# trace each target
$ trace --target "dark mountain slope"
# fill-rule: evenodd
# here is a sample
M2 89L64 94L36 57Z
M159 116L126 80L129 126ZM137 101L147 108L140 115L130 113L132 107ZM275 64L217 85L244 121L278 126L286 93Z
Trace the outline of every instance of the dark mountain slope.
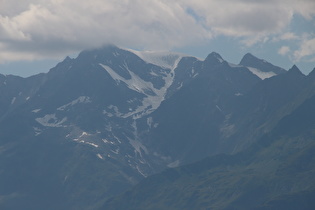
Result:
M231 111L229 103L236 99L238 94L247 92L261 80L246 69L241 67L237 68L231 68L217 53L211 53L204 62L194 62L195 66L190 66L189 69L197 69L200 65L201 67L194 79L188 83L177 92L169 99L163 102L157 110L147 117L140 120L144 121L150 119L155 126L149 129L149 133L144 133L141 137L149 148L155 148L155 151L162 156L169 157L176 163L185 163L194 161L218 152L217 147L220 136L220 127L223 123L227 114ZM181 68L187 67L187 65L182 66L182 60L174 71L183 72Z
M34 96L34 95L40 87L44 79L44 74L39 74L25 79L21 77L10 75L5 76L0 74L0 120L8 114L14 111L18 107L26 103L30 98Z
M252 142L271 130L283 117L290 113L311 95L304 95L307 88L312 88L308 78L300 72L300 71L295 65L287 72L264 80L252 87L250 91L230 103L232 105L230 114L224 123L222 128L224 140L222 145L220 147L224 148L227 152L238 152L249 146ZM223 132L229 132L226 136Z
M176 54L143 53L124 50L111 45L97 49L84 51L75 59L67 58L46 74L42 74L27 78L8 76L0 76L0 105L2 109L0 115L0 208L25 209L95 209L103 200L121 193L146 177L171 167L196 161L219 152L231 152L235 146L246 142L253 133L265 134L266 129L260 128L266 119L273 123L272 117L289 105L291 99L297 98L298 102L286 109L268 129L272 130L282 118L291 112L314 94L312 78L298 75L286 78L290 73L280 74L284 79L262 80L245 67L229 64L216 53L212 53L203 61L194 58ZM263 115L257 114L263 119L251 119L256 107L260 111L267 107ZM226 164L231 160L238 162L236 156L222 155ZM288 79L292 85L293 94L285 94ZM252 121L252 131L245 133L248 118ZM193 166L193 170L203 173L204 166ZM277 94L286 99L285 103L277 101ZM304 92L299 87L301 82L305 85ZM275 89L274 94L272 88L268 89L270 83ZM236 125L234 131L231 122ZM250 139L251 144L257 139ZM234 134L234 139L228 139ZM275 84L279 82L286 85Z
M86 209L95 205L99 200L116 194L126 189L157 169L149 164L150 159L146 153L145 148L136 140L132 117L124 117L141 105L143 99L152 93L138 92L130 88L126 83L115 80L110 73L115 74L103 68L102 64L117 70L117 78L131 77L132 71L144 70L136 75L138 79L142 77L143 81L152 79L152 86L158 88L164 85L163 77L169 70L145 62L132 53L112 46L93 51L84 51L75 59L67 58L46 74L28 78L15 78L15 83L7 81L7 85L13 84L9 87L0 88L5 98L5 111L0 121L0 173L1 187L0 194L4 201L0 203L0 208L23 209ZM10 105L19 102L19 91L29 93L28 98L14 107ZM16 96L14 103L10 101Z
M270 63L262 59L260 59L249 53L248 53L246 54L245 54L240 63L240 65L244 65L243 66L255 68L263 72L272 72L276 74L281 74L286 72L285 70Z
M315 114L314 110L315 104L315 97L312 97L300 106L289 115L281 120L277 126L246 151L235 155L218 155L190 165L166 170L165 172L149 177L133 188L120 196L111 199L106 202L102 209L136 209L280 209L314 209L313 195L315 190Z

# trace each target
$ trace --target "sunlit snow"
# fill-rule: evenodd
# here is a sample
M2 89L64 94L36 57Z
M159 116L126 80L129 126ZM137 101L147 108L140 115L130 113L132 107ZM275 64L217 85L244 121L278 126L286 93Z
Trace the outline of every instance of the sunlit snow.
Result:
M180 163L180 162L181 161L177 160L173 162L168 164L167 166L170 168L178 167Z
M101 154L100 155L98 152L97 157L103 160L104 159Z
M185 55L178 53L168 52L164 52L146 51L142 51L130 50L129 48L129 51L135 54L147 63L150 63L161 67L170 69L174 69L177 67L178 63L182 57L186 56Z
M30 112L37 113L40 111L41 111L41 109L35 109Z
M82 133L79 138L82 138L84 136L89 136L92 135L87 133L87 132L82 132Z
M41 129L37 127L33 127L35 134L35 136L37 136L41 134L42 132L42 130Z
M96 148L100 146L99 145L89 142L84 142L87 144L92 146Z
M221 113L222 111L222 110L217 104L216 107Z
M107 144L111 144L114 145L114 142L110 141L106 139L102 139L103 142Z
M64 105L58 108L57 109L57 110L62 111L63 111L70 106L72 106L79 103L91 103L91 101L89 97L87 96L81 96L76 99L72 101L71 102Z
M11 101L11 104L14 104L16 100L16 97L13 97Z
M56 116L56 114L46 114L48 115L43 116L45 117L39 118L34 119L39 123L44 126L51 127L62 127L62 125L67 119L67 117L62 118L64 119L59 120Z
M263 80L274 76L276 75L275 73L270 71L271 72L264 72L258 69L251 67L247 67L249 70L250 71L257 76Z
M128 88L137 92L144 94L145 96L142 102L142 105L138 106L135 110L128 113L119 113L118 110L115 110L117 116L125 118L132 116L134 120L152 112L158 108L163 100L169 87L170 87L173 82L174 76L175 74L173 69L163 78L165 82L165 86L159 89L155 88L151 82L145 81L138 76L129 69L126 65L124 66L131 76L131 79L126 79L121 76L115 72L112 68L106 65L100 64L110 75L118 84L122 82L126 84Z
M135 150L135 152L139 153L141 157L142 155L141 149L146 153L148 153L148 151L146 147L139 141L137 140L133 140L129 138L129 142Z

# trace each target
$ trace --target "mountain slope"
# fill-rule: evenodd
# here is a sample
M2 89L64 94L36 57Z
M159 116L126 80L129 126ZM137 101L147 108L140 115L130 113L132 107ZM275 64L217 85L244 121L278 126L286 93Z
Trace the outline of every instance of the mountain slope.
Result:
M225 61L219 54L213 52L204 60L173 53L134 52L109 45L101 48L83 51L74 60L68 57L47 73L27 78L0 76L0 105L2 109L0 115L0 185L0 208L27 209L67 209L93 209L102 204L103 200L121 193L145 178L167 168L190 163L221 152L230 153L236 148L241 151L248 147L267 132L271 131L283 117L289 114L314 93L311 79L292 71L263 80L242 65L234 66ZM256 109L262 112L267 106L267 111L253 118ZM287 84L292 84L290 95L285 93ZM284 102L273 100L278 96L285 98ZM264 121L273 122L272 126L265 125ZM250 123L252 130L248 132L246 128ZM291 100L297 101L294 105L290 105Z
M315 104L315 95L301 105L289 115L281 120L277 126L246 151L233 155L218 155L190 165L166 170L165 172L149 177L133 188L121 195L107 201L102 209L136 209L280 209L314 209L313 197L315 190L314 179L315 169L315 144L314 140L315 134L315 113L313 108Z
M252 73L258 76L262 79L270 78L270 77L280 74L287 72L285 70L270 63L262 59L260 59L256 57L249 53L248 53L246 54L245 54L240 63L240 65L247 67Z
M298 106L309 97L309 95L305 95L306 89L311 87L308 77L302 74L296 66L294 66L287 72L279 75L262 81L258 83L246 94L244 94L231 103L233 105L229 116L224 123L222 129L224 132L228 132L227 134L223 133L225 137L223 143L220 147L224 148L227 151L238 152L249 146L252 142L271 130L282 118L293 111Z
M191 162L215 153L220 136L220 126L223 122L227 113L229 112L228 107L229 102L238 97L238 94L247 92L252 86L260 81L256 76L252 74L244 68L232 68L216 54L214 53L209 55L205 61L195 61L193 66L187 65L183 59L175 71L183 72L196 69L200 69L194 79L179 90L168 100L163 103L160 108L146 118L142 119L144 121L149 119L155 126L149 129L149 133L144 133L142 138L148 147L155 148L156 152L162 156L170 157L173 163L184 163Z
M148 63L129 51L112 46L107 46L96 50L83 51L76 59L67 58L47 73L28 78L5 76L1 77L3 84L0 89L3 97L0 124L0 176L2 188L0 194L2 202L0 204L1 208L21 209L21 207L32 209L64 209L83 209L92 208L100 200L121 192L145 177L166 167L165 160L155 156L143 145L138 137L138 130L135 120L156 110L162 101L166 99L167 92L173 81L174 70ZM182 79L189 81L188 77ZM177 92L175 87L172 92ZM179 78L175 81L181 82Z
M1 202L1 208L21 209L21 207L32 209L47 209L50 205L50 209L85 209L94 205L96 201L116 194L136 183L144 177L158 169L148 163L148 158L144 147L135 136L136 129L133 124L133 117L141 116L145 112L150 112L153 102L158 106L160 101L149 101L153 98L163 101L163 94L156 97L156 93L165 85L165 78L170 70L146 63L135 55L110 45L102 49L82 52L76 59L67 58L48 73L40 76L38 80L31 78L16 78L16 90L7 86L11 84L7 79L7 85L1 89L4 93L8 92L8 96L4 99L3 116L0 122L1 172L1 197L6 202ZM102 65L112 68L124 80L118 81ZM24 91L32 93L25 100L18 104L19 99L16 95L25 95ZM147 83L151 84L147 90L145 86L135 86ZM133 78L138 78L135 83L127 84ZM29 88L23 83L35 85Z

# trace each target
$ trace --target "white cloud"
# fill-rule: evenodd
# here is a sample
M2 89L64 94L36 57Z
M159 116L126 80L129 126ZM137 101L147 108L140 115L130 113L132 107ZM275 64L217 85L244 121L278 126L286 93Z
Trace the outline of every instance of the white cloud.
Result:
M295 40L299 39L298 36L291 32L288 32L283 34L280 36L281 41L282 40Z
M252 35L258 33L270 33L270 31L275 31L280 30L289 23L291 17L289 9L283 9L275 5L269 4L265 4L257 3L257 1L234 1L232 4L232 1L211 1L216 3L210 3L210 4L206 1L198 1L202 3L198 9L205 16L207 21L207 25L211 27L218 33L234 36L243 36Z
M176 3L165 1L154 0L150 1L143 1L137 0L131 1L125 0L119 1L109 0L105 1L99 0L79 1L69 0L65 1L61 0L52 0L50 1L37 1L33 4L28 5L22 9L17 9L15 14L0 15L0 42L3 44L0 51L12 51L25 52L29 57L29 53L33 53L34 57L39 56L50 56L64 53L73 50L80 50L84 48L96 47L109 42L125 46L131 46L141 48L154 48L169 49L183 45L183 43L192 43L210 38L211 33L196 23L194 19L188 15L183 7ZM17 2L4 0L5 8L11 8L10 6ZM12 57L2 57L2 59L16 59Z
M77 0L0 0L0 62L4 60L35 59L63 56L67 54L87 48L96 47L110 42L122 46L149 49L169 50L173 48L192 45L197 43L201 43L214 37L220 35L239 38L248 46L268 40L269 36L275 34L281 34L283 30L287 28L294 14L299 14L306 18L312 18L315 13L315 4L313 0L286 0L267 0L263 1L249 0L172 0L91 0L87 1ZM288 33L283 35L282 39L291 40L295 38L293 33Z
M292 32L287 32L280 34L272 39L273 42L285 41L289 41L300 40L300 37L299 36Z
M315 38L305 38L302 42L300 48L294 52L294 57L296 61L300 61L303 57L307 57L312 56L309 61L314 61L315 57Z
M282 56L286 55L290 52L290 48L287 46L283 46L278 50L278 54L282 55Z

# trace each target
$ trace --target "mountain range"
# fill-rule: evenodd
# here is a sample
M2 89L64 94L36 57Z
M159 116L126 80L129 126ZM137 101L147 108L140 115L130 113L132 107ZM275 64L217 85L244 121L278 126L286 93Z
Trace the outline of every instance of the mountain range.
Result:
M314 170L315 100L315 70L306 76L295 66L287 71L247 53L238 64L230 64L214 51L203 60L178 53L164 52L141 52L108 45L97 49L83 51L75 59L67 57L48 72L25 78L9 75L0 75L0 209L291 209L313 209L315 205L312 200L315 190Z

